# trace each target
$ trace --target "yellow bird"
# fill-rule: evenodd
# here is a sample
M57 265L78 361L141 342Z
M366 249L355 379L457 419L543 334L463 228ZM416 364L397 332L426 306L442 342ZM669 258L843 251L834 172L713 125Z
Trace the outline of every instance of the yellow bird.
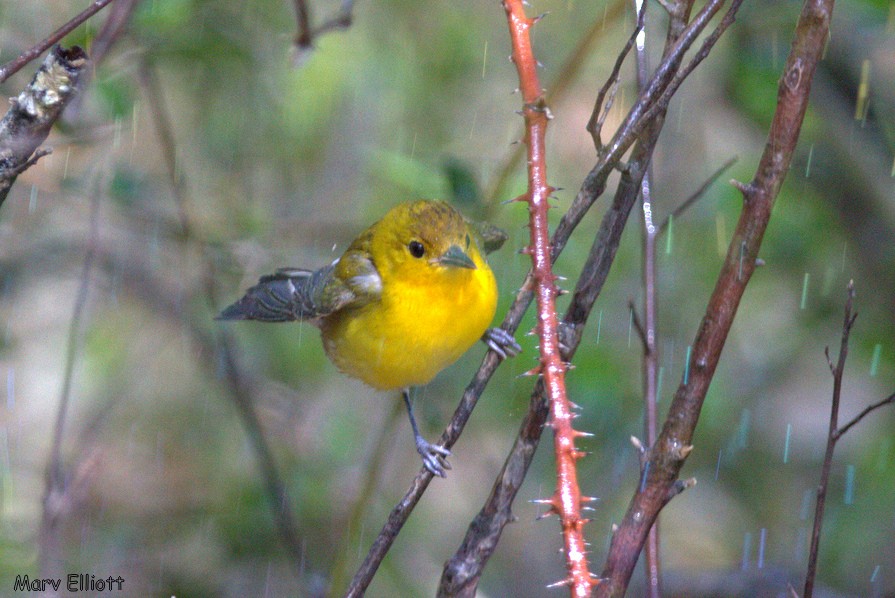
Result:
M444 478L449 450L426 441L420 434L412 410L409 387L426 384L481 339L502 358L517 354L521 349L508 331L489 327L496 311L497 287L493 273L482 255L500 247L507 238L504 232L487 224L471 223L446 202L421 200L397 205L357 237L340 258L319 270L283 269L264 277L217 317L222 320L257 320L267 322L308 321L320 328L325 353L341 371L379 390L402 390L417 448L428 471Z

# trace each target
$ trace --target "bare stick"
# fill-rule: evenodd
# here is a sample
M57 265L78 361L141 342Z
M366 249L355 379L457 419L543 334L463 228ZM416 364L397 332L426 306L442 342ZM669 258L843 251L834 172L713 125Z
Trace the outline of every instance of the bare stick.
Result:
M244 427L253 447L264 482L266 495L282 542L296 563L300 563L303 557L301 544L292 512L292 504L280 475L274 458L266 439L254 405L255 384L240 367L235 354L235 343L227 331L223 331L215 338L202 333L193 324L192 329L196 342L211 350L205 352L221 356L230 396L236 406ZM178 215L178 240L187 244L194 236L194 227L192 223L189 198L184 184L178 173L174 136L170 118L164 104L163 93L155 78L151 65L142 63L140 73L140 81L156 125ZM212 311L216 310L215 291L214 262L210 254L205 253L206 259L204 287L206 301Z
M695 191L683 202L672 211L671 214L664 219L659 226L660 232L664 232L667 228L672 218L676 219L691 207L697 201L704 196L707 191L721 176L726 171L739 159L735 157L730 159L726 162L707 178L701 186Z
M866 415L883 406L895 402L895 393L884 399L867 407L845 425L839 428L838 422L842 383L847 355L850 332L857 316L853 311L853 301L855 296L854 283L849 281L839 353L837 362L834 366L829 355L829 346L825 351L834 381L831 405L831 410L826 449L817 491L815 512L803 598L811 598L813 594L817 570L817 562L829 480L836 443L847 431L863 419Z
M632 301L631 308L643 345L642 373L643 379L643 433L646 445L652 445L656 441L658 419L657 412L658 370L659 357L657 347L657 283L656 248L659 230L654 223L654 206L652 194L652 168L648 165L640 185L640 192L642 220L642 261L644 322L642 326L636 316L636 310ZM661 598L661 578L659 522L657 518L648 535L644 552L646 593L651 598ZM634 0L634 7L640 16L642 32L635 39L636 78L638 91L643 91L648 85L649 68L646 47L646 18L645 14L647 3L643 0Z
M861 421L867 415L879 408L895 402L895 393L878 402L868 406L845 425L839 428L836 432L836 441L852 427Z
M126 31L128 26L140 0L121 0L110 9L106 20L91 43L90 49L92 58L95 65L100 64L110 50Z
M646 536L660 510L676 495L693 482L677 477L692 448L692 438L706 394L746 285L754 272L757 255L775 200L789 167L807 106L811 82L828 34L833 0L807 0L797 25L793 44L778 91L778 102L765 150L752 183L738 185L744 196L743 210L704 317L692 347L689 375L678 388L658 440L645 455L650 467L633 498L621 523L612 537L609 554L601 577L605 580L596 588L598 596L619 596L624 593Z
M634 30L631 34L617 57L609 76L598 92L590 119L585 128L591 134L595 148L600 152L602 144L600 137L601 129L612 103L616 89L619 83L620 71L625 59L634 45L636 39L643 30L645 21L646 3L643 3L637 12L638 19ZM605 101L608 93L609 100Z
M72 497L70 485L66 483L66 473L63 465L62 446L65 427L71 398L74 370L80 346L82 325L89 287L90 275L94 265L99 228L99 206L101 194L95 189L91 202L89 239L83 265L69 330L63 383L53 431L51 449L47 467L39 535L40 567L42 573L55 576L59 569L60 548L58 542L60 535L58 527L62 513L71 507Z
M58 29L45 39L16 58L0 67L0 83L4 82L13 74L40 55L107 5L114 0L94 0L89 7Z
M345 29L351 26L353 19L352 15L354 0L342 0L339 10L317 27L312 27L311 22L310 9L306 0L294 0L297 25L297 30L294 45L296 51L295 62L300 64L308 55L313 48L315 39L326 32L337 29Z
M825 507L827 490L833 455L838 437L838 420L842 381L848 350L848 343L851 330L857 315L852 313L853 300L855 296L854 284L851 280L848 286L843 325L837 364L834 367L829 355L829 346L825 351L834 381L827 441L820 482L817 490L816 505L804 593L804 598L811 598L813 594L820 537Z

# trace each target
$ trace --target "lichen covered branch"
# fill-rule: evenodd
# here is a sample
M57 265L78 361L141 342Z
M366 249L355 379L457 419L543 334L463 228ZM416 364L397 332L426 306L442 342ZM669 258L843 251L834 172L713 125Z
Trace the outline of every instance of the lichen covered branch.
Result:
M0 122L0 207L6 198L18 175L34 163L36 159L49 152L35 153L39 146L47 137L53 124L60 116L64 108L77 91L79 80L88 63L88 57L82 49L76 46L68 50L56 45L46 58L30 83L17 97L10 100L11 106Z

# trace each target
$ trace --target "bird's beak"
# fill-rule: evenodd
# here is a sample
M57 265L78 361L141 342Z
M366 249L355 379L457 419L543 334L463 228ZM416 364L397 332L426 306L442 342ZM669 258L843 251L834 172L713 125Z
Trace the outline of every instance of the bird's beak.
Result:
M446 266L463 267L461 268L475 269L477 268L474 262L467 253L462 250L458 245L451 245L447 251L441 256L437 260L438 263Z

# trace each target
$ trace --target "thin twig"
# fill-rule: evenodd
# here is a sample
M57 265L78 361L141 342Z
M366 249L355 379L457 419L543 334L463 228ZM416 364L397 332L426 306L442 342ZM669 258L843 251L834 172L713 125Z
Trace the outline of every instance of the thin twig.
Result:
M829 477L831 471L833 455L838 437L838 420L843 374L848 351L848 343L851 330L857 314L851 313L855 294L854 284L851 280L848 285L838 360L835 367L829 357L829 346L824 350L834 380L828 434L820 481L817 489L816 504L804 593L804 598L811 598L813 593L816 571L820 537L824 514Z
M732 157L707 178L699 188L695 191L683 202L672 211L670 215L663 220L659 227L659 232L664 232L667 228L672 219L677 219L697 201L704 196L707 191L721 176L726 171L736 163L738 159L737 157Z
M642 264L644 325L640 326L633 300L631 304L631 312L643 343L642 371L643 379L643 432L646 443L650 446L656 441L658 417L657 413L658 367L659 359L657 347L657 284L656 247L659 231L654 224L654 205L652 191L652 167L650 161L640 185L641 212L643 217L642 236ZM644 551L646 592L650 598L661 598L660 542L658 518L648 534ZM643 0L634 0L634 8L641 16L643 32L636 37L635 57L637 86L638 92L642 92L648 85L649 72L645 10L648 3Z
M636 305L633 298L629 298L628 305L632 324L645 351L647 344L647 338L645 330L636 311Z
M71 506L72 496L71 489L66 482L66 473L63 464L62 447L65 428L71 398L75 366L80 348L82 327L90 283L90 276L94 265L98 241L100 193L98 183L90 202L90 232L69 329L62 388L54 426L50 454L47 467L39 535L40 549L40 569L45 575L55 574L61 564L56 561L60 558L58 540L60 536L58 529L61 514Z
M842 383L847 355L850 333L857 316L853 311L853 302L855 295L854 282L850 281L847 290L847 299L845 305L839 355L835 366L829 357L829 346L824 350L834 380L830 414L829 429L824 459L817 491L814 520L803 597L811 598L813 594L817 570L817 562L829 480L832 467L832 461L836 444L843 435L866 416L877 409L891 403L895 403L895 393L884 399L867 407L841 428L838 423Z
M301 64L313 48L315 40L323 34L336 29L345 29L351 26L353 19L352 15L354 0L342 0L338 11L316 27L312 27L309 7L306 0L294 0L297 25L297 30L294 42L295 51L295 63Z
M893 394L878 402L868 406L864 409L845 425L839 428L836 432L835 436L837 441L852 427L861 421L866 416L877 409L891 403L895 403L895 392Z
M602 126L612 104L614 96L620 80L620 71L625 59L634 45L637 37L643 30L647 3L643 3L637 12L638 18L634 29L617 57L609 76L597 94L591 116L585 128L591 134L595 148L599 152L603 148L600 136ZM605 100L609 93L609 101Z
M141 0L121 0L110 9L105 22L93 39L90 48L91 55L94 65L100 65L110 50L126 31L134 12Z
M235 343L227 331L223 330L215 337L209 337L193 325L193 337L203 346L214 348L207 353L218 354L222 360L231 398L236 406L247 434L251 441L264 481L266 494L282 541L297 565L304 557L292 511L292 504L278 470L273 454L268 445L253 402L256 385L240 367L235 355ZM150 65L142 63L140 80L143 90L147 97L160 139L160 143L173 193L178 216L179 240L185 243L195 240L195 228L190 217L190 202L177 165L176 145L170 118L164 104L164 97ZM204 297L210 310L216 310L214 263L211 255L206 253L204 272Z
M39 43L26 51L16 58L0 67L0 83L5 82L10 76L18 71L31 61L35 59L107 5L114 0L94 0L91 5Z
M297 34L294 42L298 47L303 48L312 46L312 40L309 9L306 0L294 0L297 23Z

